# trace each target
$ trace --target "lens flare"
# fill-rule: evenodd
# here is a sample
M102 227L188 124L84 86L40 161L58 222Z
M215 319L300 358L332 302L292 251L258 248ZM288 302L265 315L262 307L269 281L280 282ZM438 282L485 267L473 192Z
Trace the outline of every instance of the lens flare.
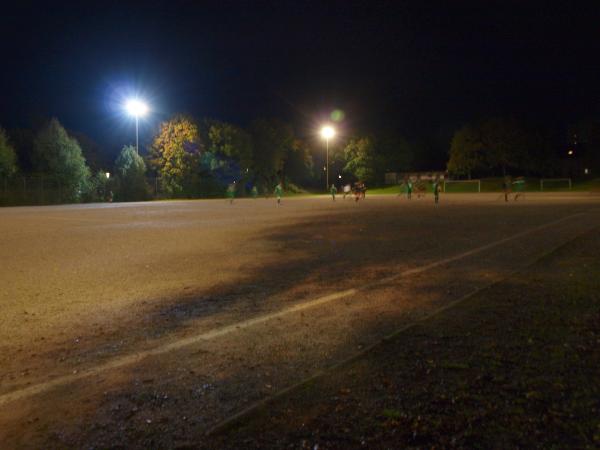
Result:
M345 113L341 109L337 109L333 111L332 111L330 115L332 121L340 123L345 117Z

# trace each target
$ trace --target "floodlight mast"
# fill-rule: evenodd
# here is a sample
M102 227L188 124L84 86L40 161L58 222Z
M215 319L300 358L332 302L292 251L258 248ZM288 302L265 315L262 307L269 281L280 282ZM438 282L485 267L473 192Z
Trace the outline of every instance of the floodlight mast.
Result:
M147 113L148 109L147 105L143 102L137 99L131 99L126 103L125 108L129 114L135 117L136 129L136 153L139 154L139 117L143 117Z
M335 129L332 127L327 125L322 127L321 131L321 135L326 141L326 193L329 188L329 175L328 177L329 169L328 157L329 149L328 151L329 144L329 140L335 136Z

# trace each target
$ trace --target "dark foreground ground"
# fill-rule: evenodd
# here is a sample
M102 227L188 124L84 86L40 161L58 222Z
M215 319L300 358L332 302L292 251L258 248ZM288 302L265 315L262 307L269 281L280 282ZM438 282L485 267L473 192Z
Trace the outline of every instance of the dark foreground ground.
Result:
M582 347L586 313L594 307L591 286L598 267L574 250L598 254L596 234L600 223L600 197L587 194L528 194L517 202L504 203L498 194L444 195L437 206L431 197L409 200L394 196L369 196L362 202L322 197L288 199L279 208L273 199L163 202L0 209L0 449L126 448L130 449L313 446L422 446L472 446L477 438L483 446L538 445L594 445L592 399L594 351ZM302 396L308 403L274 404L275 422L267 415L245 431L206 436L219 424L287 388L355 356L400 329L420 324L398 338L395 347L356 362L355 369L336 372L329 388ZM437 317L435 327L421 320L486 287L486 293ZM561 253L531 271L521 272L558 247ZM575 258L578 270L556 269ZM541 300L544 315L534 321Z
M214 435L213 447L301 448L599 448L600 442L600 230L596 229L561 247L525 270L394 336L360 358L341 366L272 402Z

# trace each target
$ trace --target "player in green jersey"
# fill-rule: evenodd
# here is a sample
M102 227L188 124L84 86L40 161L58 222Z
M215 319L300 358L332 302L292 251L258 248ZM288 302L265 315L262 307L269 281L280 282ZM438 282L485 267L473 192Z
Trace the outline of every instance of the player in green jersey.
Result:
M226 195L229 200L230 204L232 204L234 200L235 196L235 182L229 184L226 193Z
M280 205L283 192L283 189L281 183L278 183L276 187L275 188L274 192L277 199L277 204Z
M436 178L434 181L433 186L433 190L435 202L437 204L439 203L439 199L440 185L439 179Z

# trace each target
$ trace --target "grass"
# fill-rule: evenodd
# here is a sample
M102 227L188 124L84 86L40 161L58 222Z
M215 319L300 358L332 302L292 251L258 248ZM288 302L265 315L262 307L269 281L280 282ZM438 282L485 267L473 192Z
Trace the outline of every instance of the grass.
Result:
M404 192L400 185L394 185L392 186L380 187L367 190L367 195L381 195L379 194L390 195L394 194L396 195Z
M581 180L573 180L572 185L572 189L570 189L563 183L554 183L548 182L544 187L544 192L567 192L574 191L579 192L600 191L600 178L595 179ZM499 177L493 178L485 178L481 179L481 192L499 193L502 192L502 186L503 178ZM367 194L390 195L404 194L404 189L399 185L379 187L367 190ZM472 193L477 192L477 185L474 183L466 183L462 184L454 184L447 186L446 193ZM540 178L525 178L525 192L540 192ZM428 192L432 191L431 183L426 183Z

